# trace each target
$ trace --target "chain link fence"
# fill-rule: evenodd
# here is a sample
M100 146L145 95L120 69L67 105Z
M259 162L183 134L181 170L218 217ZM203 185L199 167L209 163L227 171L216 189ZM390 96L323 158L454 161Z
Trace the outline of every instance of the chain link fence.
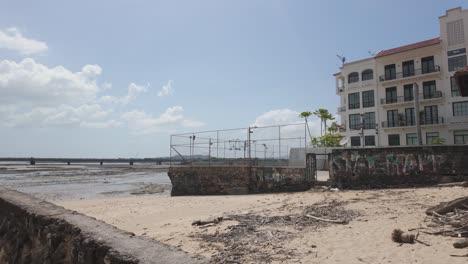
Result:
M213 165L211 166L228 165L264 166L275 167L286 167L290 165L291 152L295 156L297 156L297 151L303 149L305 159L305 150L308 142L307 137L307 128L305 123L292 124L269 126L253 126L245 128L230 129L196 132L171 135L170 152L171 164L188 165Z

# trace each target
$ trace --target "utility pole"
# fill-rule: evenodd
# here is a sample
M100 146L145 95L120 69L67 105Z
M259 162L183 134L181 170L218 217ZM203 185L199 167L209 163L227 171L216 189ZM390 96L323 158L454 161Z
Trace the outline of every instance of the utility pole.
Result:
M419 146L423 145L422 139L421 124L420 115L419 92L419 86L416 82L413 84L414 88L414 101L415 117L417 133L418 143Z

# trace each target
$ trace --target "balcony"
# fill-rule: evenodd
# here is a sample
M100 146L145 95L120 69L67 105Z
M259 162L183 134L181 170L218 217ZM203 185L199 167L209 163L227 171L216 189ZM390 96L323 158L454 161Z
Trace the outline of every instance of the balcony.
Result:
M380 102L384 107L388 106L403 105L414 104L414 97L412 96L397 96L399 97L385 98L381 98ZM436 91L433 93L425 94L423 93L419 94L420 102L422 103L430 100L431 101L442 98L443 96L442 92L440 91Z
M406 79L404 80L417 76L424 75L434 73L439 73L440 71L440 66L436 65L432 68L426 68L414 69L414 71L406 72L400 72L393 74L387 75L383 75L379 76L379 82L388 82L397 80Z
M342 107L338 107L337 110L338 113L345 112L346 112L346 107L344 106L340 106Z
M394 128L411 127L416 126L416 121L414 120L398 120L400 121L391 122L385 121L381 123L382 128L386 129L390 128ZM436 125L443 125L444 123L444 118L442 117L437 117L439 118L425 119L421 119L421 125L423 126Z

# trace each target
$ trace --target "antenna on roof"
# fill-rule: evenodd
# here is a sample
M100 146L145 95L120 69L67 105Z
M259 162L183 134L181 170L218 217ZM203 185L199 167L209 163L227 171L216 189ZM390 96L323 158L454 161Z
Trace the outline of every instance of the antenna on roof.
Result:
M340 55L336 55L340 60L342 62L342 66L343 66L346 60L346 58L345 57Z
M368 54L372 57L374 57L376 53L377 52L371 51L373 50L368 50Z

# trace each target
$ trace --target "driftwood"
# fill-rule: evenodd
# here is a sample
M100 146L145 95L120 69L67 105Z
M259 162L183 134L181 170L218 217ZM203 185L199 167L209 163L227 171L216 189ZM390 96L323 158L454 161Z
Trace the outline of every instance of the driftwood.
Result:
M468 247L468 239L465 239L458 241L453 244L454 247L457 248L464 248Z
M217 224L222 221L223 221L223 217L218 217L212 220L205 221L201 220L197 220L192 222L192 225L197 226L202 226L210 224Z
M346 224L349 222L345 220L343 220L327 219L318 217L308 214L304 216L306 216L306 217L319 221L327 222L331 223Z
M432 215L436 214L441 215L454 211L456 208L461 209L468 209L468 196L464 197L463 197L447 202L440 203L439 205L432 207L426 210L426 214L428 215Z

